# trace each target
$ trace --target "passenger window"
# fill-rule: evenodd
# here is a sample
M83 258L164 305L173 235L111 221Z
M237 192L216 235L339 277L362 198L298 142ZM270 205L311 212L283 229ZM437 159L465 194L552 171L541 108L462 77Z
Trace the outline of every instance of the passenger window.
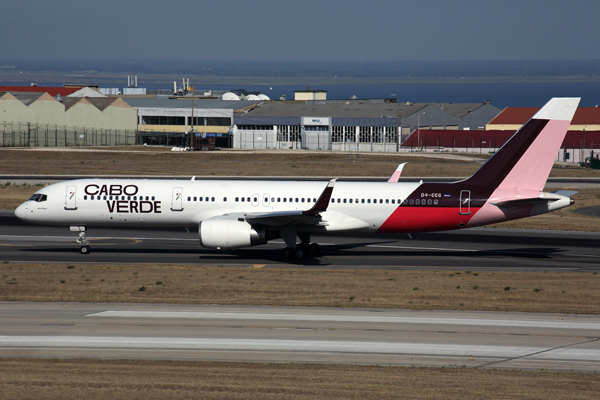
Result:
M281 198L277 198L277 202L281 202Z
M434 205L438 205L438 201L436 198L434 201Z
M409 202L411 205L414 204L414 200L412 199L411 198Z
M362 199L361 202L363 205L365 203L365 199Z
M395 204L395 200L393 198L391 201L392 204Z
M91 198L89 199L94 200L94 196L93 195L89 197Z
M344 198L343 201L343 203L346 203L347 199Z
M287 202L287 198L283 198L283 202Z
M203 201L203 197L199 197L199 201L202 202Z
M337 201L337 203L340 203L341 201L342 200L338 198Z
M193 200L195 203L197 201L197 197L194 197Z
M408 204L408 199L404 199L403 204L406 204L404 205Z
M353 201L353 199L349 199L349 203L352 203Z
M418 199L416 199L415 202L418 206L420 204L420 200Z
M225 202L227 202L227 197L224 197L223 200Z
M109 196L109 200L112 200L112 196Z
M430 198L428 201L428 205L431 205L432 204L432 200Z
M146 196L145 200L146 199L147 202L149 200L149 196Z
M305 199L306 198L301 198L301 202L304 203Z
M213 198L212 196L211 201L214 202L215 200L214 196Z
M84 195L84 200L87 200L87 195Z
M386 199L385 203L388 204L389 204L389 199Z
M335 203L335 199L332 198L331 201L333 203Z
M247 197L247 202L250 202L251 201L250 197Z
M367 203L370 204L371 203L371 199L367 199Z
M187 200L188 202L191 201L191 197L187 197Z
M131 196L127 196L129 197L126 199L131 200Z

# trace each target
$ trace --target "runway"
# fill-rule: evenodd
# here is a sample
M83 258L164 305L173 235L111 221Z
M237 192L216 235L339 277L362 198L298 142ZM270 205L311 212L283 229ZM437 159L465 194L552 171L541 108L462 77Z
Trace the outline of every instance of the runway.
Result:
M245 266L260 265L266 268L320 268L421 269L547 271L567 271L600 272L600 233L518 230L479 228L448 232L413 234L411 238L404 234L352 234L315 236L311 239L321 244L323 252L315 258L284 261L279 258L279 250L285 246L281 240L266 245L232 251L208 250L200 246L197 232L181 230L150 230L130 228L92 228L88 230L92 251L89 255L80 255L75 241L78 236L65 227L49 227L26 224L16 219L10 211L1 211L0 216L0 258L4 261L30 263L189 263L219 266Z
M387 365L452 366L486 368L544 369L590 372L600 370L600 316L585 316L514 313L425 311L275 307L133 304L106 304L0 303L0 357L73 357L284 362L352 363Z

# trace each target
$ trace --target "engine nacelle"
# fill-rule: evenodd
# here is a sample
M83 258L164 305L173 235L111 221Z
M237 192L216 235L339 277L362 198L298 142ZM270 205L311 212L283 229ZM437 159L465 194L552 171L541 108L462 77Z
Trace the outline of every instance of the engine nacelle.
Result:
M224 215L208 219L204 221L200 222L198 231L201 246L208 248L221 248L225 249L240 248L259 245L267 242L265 226L261 227L257 230L242 217Z

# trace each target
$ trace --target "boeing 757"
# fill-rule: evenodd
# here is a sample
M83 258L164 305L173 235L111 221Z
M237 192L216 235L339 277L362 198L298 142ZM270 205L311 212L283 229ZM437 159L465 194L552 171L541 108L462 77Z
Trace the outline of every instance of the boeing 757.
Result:
M301 181L219 180L185 180L81 179L52 184L37 191L31 198L16 209L15 214L21 220L38 224L66 226L79 233L78 243L83 254L91 252L86 232L89 227L106 226L168 227L197 228L201 246L213 249L232 249L260 245L281 237L286 245L281 254L285 258L292 257L301 258L319 253L320 245L310 242L310 235L345 232L427 232L469 228L551 212L573 204L573 200L559 192L548 193L543 190L553 164L579 102L580 98L553 98L539 111L469 178L451 183L399 182L391 184L387 182ZM390 181L397 181L398 176L391 176Z

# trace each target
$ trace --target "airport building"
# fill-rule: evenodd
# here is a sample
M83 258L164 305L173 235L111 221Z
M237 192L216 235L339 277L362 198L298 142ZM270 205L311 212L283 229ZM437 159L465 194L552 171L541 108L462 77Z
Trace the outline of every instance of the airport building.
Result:
M2 135L0 143L3 147L26 146L84 146L107 145L136 145L136 125L137 111L120 98L109 98L89 88L54 88L59 90L54 97L47 92L37 91L22 92L10 91L0 92L0 131Z
M486 124L501 111L488 102L471 104L433 103L396 103L386 99L370 100L349 100L266 102L235 116L233 126L233 148L244 149L301 149L351 151L375 151L394 152L399 150L406 137L418 127L422 129L443 129L484 130Z
M137 130L139 134L138 144L154 145L177 146L185 147L190 141L192 137L215 138L215 146L226 148L232 147L231 129L235 112L242 112L257 105L261 101L211 100L205 100L186 98L171 99L167 98L123 98L127 103L137 111Z

